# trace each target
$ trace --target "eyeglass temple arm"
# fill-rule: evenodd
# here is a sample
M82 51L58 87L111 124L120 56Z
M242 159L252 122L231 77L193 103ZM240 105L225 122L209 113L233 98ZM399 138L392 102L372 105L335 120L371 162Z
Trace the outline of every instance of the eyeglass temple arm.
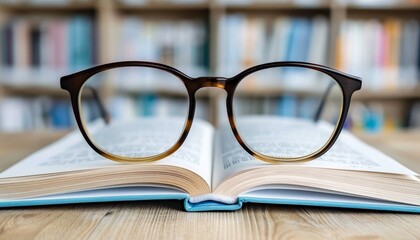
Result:
M105 108L103 103L100 98L98 93L95 88L88 86L84 88L88 88L92 93L94 101L99 109L101 116L106 124L109 124L111 120L111 118L109 114Z
M315 121L313 122L318 122L322 112L325 106L326 101L329 94L334 84L331 82L330 82L323 94L321 101L316 112L313 120Z

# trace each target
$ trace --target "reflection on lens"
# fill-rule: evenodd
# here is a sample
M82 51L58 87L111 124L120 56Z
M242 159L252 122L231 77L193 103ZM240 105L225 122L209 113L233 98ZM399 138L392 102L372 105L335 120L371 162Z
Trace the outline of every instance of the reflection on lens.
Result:
M158 69L143 67L123 67L125 68L112 69L96 74L86 81L81 91L80 108L85 130L90 136L91 141L98 147L108 153L119 156L134 158L154 156L165 152L175 145L182 134L188 114L188 93L182 81L170 73Z
M341 88L335 80L326 74L310 69L298 67L275 67L255 72L243 79L236 88L233 100L233 111L234 119L239 135L248 147L254 151L270 157L283 158L300 158L315 153L324 146L332 135L337 124L342 110L343 100ZM262 92L266 94L267 98L254 99L254 104L249 104L249 98L257 92Z

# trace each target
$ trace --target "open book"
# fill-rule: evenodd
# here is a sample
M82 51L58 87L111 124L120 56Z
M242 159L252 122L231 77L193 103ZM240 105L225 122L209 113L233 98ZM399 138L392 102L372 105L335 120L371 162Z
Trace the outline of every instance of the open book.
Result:
M91 202L173 199L184 200L184 205L187 211L232 210L241 208L242 204L247 202L355 208L399 211L420 212L420 181L416 174L389 157L353 137L350 133L343 131L335 145L322 157L306 163L269 164L255 159L242 149L235 139L229 126L225 126L215 129L208 123L200 120L195 120L186 142L172 155L160 161L141 164L121 164L105 159L91 149L77 131L42 149L14 165L0 174L0 206L4 207ZM170 134L171 124L180 119L156 119L162 127L163 134ZM126 151L138 148L134 141L115 142L115 149L120 147ZM250 130L256 120L261 127L261 121L266 121L262 126L269 125L271 118L249 120ZM142 148L149 149L164 144L163 139L159 142L150 142ZM320 133L331 127L323 121L316 125ZM296 148L305 148L305 142L290 144ZM93 129L100 131L102 126L98 123ZM268 142L262 142L267 148L274 147ZM295 121L300 128L305 125ZM291 132L284 135L292 134L294 128L290 128Z

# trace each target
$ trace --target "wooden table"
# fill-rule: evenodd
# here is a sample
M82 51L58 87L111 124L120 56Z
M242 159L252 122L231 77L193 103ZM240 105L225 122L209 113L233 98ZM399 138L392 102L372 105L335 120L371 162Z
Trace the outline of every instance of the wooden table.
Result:
M184 211L181 201L145 201L141 202L127 202L31 207L0 210L0 239L46 238L63 239L93 238L108 239L124 238L128 239L139 238L160 238L229 239L233 238L246 239L272 238L281 239L420 239L420 214L391 213L372 211L310 207L252 204L246 204L241 210L233 212L211 212L189 213ZM362 139L394 157L415 171L420 173L420 132L382 134L377 136L359 135ZM0 171L28 154L63 135L63 133L30 133L28 134L0 134Z

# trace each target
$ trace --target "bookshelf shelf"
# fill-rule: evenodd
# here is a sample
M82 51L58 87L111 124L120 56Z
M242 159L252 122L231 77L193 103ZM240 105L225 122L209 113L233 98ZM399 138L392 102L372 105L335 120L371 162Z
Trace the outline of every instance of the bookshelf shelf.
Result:
M135 96L138 95L147 94L152 93L159 96L166 97L181 98L181 97L185 98L186 96L186 91L182 91L167 89L117 89L118 93L121 93ZM195 94L196 97L201 98L209 98L212 92L208 89L204 89L199 91Z
M387 19L391 17L395 18L406 19L419 19L420 4L399 4L394 6L362 6L352 5L344 7L348 18L355 18L376 19Z
M354 99L359 100L408 100L412 101L420 99L420 88L416 88L412 90L393 90L377 91L379 92L361 90L360 92L356 92L353 97Z
M280 97L285 95L286 94L290 95L291 94L299 98L299 97L318 96L322 95L322 91L318 92L319 93L309 90L305 91L305 90L296 91L292 90L288 90L280 88L273 87L271 88L257 88L244 90L240 92L239 91L235 92L235 97L250 97L257 98L276 97Z
M420 89L416 88L411 90L389 90L379 91L361 90L360 92L356 92L351 99L358 100L415 100L420 99ZM250 89L241 92L235 93L235 96L242 97L254 97L258 98L271 97L277 97L282 96L285 94L292 94L297 97L307 97L313 95L317 96L322 95L322 92L317 93L312 90L304 91L295 91L287 90L279 88L257 88L255 89Z
M420 88L416 88L412 90L393 90L377 91L361 90L360 92L356 92L353 96L354 100L406 100L415 100L420 99ZM28 85L24 86L2 85L3 90L12 95L25 96L33 96L44 95L58 97L68 97L68 93L58 87L34 85L30 86ZM242 97L252 97L256 98L273 97L278 97L282 96L286 93L295 95L297 97L305 97L316 94L311 91L285 91L284 89L276 88L256 88L236 93L235 96ZM147 90L135 89L118 89L119 93L134 95L151 93L152 92L161 96L174 97L182 97L186 94L177 91L173 91L169 89L151 89ZM203 98L207 98L211 96L212 91L209 89L204 89L197 92L196 97Z
M14 4L0 3L0 8L6 11L21 12L49 12L58 11L62 12L81 11L92 11L96 9L95 5L92 3L87 3L65 4L55 4L51 5L43 4L29 4L31 3Z
M156 11L160 11L164 10L169 11L185 12L192 11L206 11L210 9L210 7L208 3L194 3L190 4L178 3L159 3L145 4L129 5L121 3L118 3L115 8L118 10L123 11L144 11L148 10L149 11L153 10Z
M220 4L216 5L217 7L226 9L227 10L244 10L248 11L257 10L291 10L295 11L304 10L318 11L319 10L327 11L331 10L329 4L304 5L300 5L291 3L252 3L250 4Z
M61 98L68 97L68 93L64 90L58 87L56 88L49 86L2 86L3 90L9 94L7 95L18 96L32 97L45 96L57 98Z
M48 20L62 15L68 18L75 16L87 16L91 19L94 32L94 64L98 64L121 60L142 60L161 61L153 59L146 59L133 55L124 56L117 55L124 51L119 41L116 37L121 35L124 31L129 32L124 27L124 21L136 19L144 26L153 25L153 21L174 24L174 28L181 29L177 22L183 23L190 22L204 26L206 40L201 47L205 48L204 59L200 64L201 72L194 74L192 68L179 69L192 76L201 75L212 75L231 76L230 72L226 74L220 69L220 63L224 59L223 40L237 35L231 35L220 38L222 22L233 15L241 17L243 22L242 30L253 24L270 28L284 25L277 20L286 19L293 21L304 19L312 24L315 18L328 25L328 35L323 41L327 42L325 56L325 61L315 62L339 68L346 72L351 72L340 68L339 57L336 51L341 44L340 40L341 28L343 24L354 20L358 23L364 21L377 20L382 23L389 19L396 19L402 23L408 20L414 20L420 22L420 3L416 1L401 1L391 5L359 5L342 3L338 0L323 0L312 2L308 4L298 4L302 1L245 1L248 2L211 0L197 1L170 1L152 0L129 4L119 0L92 0L88 1L72 0L66 1L62 4L30 4L31 0L27 0L16 3L7 2L0 2L0 29L9 20L16 16L21 19L29 19L33 16L40 16ZM364 84L364 89L353 96L355 102L370 104L369 102L402 103L406 109L420 101L420 88L398 90L400 86L395 89L372 88L368 84ZM20 86L6 85L7 81L3 81L4 75L0 75L0 101L12 96L36 99L40 96L63 100L67 98L67 93L57 86L36 86L24 85ZM273 98L279 98L285 93L284 89L257 87L237 94L241 97L249 97L254 99ZM212 89L202 89L195 95L201 100L209 102L210 120L214 123L218 122L213 113L217 112L217 99L223 94ZM153 92L166 98L179 98L183 95L171 90L161 89ZM248 65L252 65L272 60L263 58L255 61L241 60L240 64L246 64L247 66L238 66L239 71L245 69ZM148 91L129 89L121 92L134 98ZM309 95L304 91L294 93L299 99ZM167 62L162 61L177 68L176 61L171 60ZM289 60L276 55L275 60ZM153 51L160 52L165 50L157 48ZM268 46L268 41L259 45ZM268 37L270 32L264 32ZM362 76L363 80L370 78ZM404 116L410 115L405 111ZM239 72L232 70L232 74ZM403 122L409 121L404 118Z
M410 3L401 3L403 4L391 5L377 5L367 6L355 5L351 4L343 7L345 8L349 11L385 11L389 12L404 11L416 11L420 10L420 6L418 4Z

